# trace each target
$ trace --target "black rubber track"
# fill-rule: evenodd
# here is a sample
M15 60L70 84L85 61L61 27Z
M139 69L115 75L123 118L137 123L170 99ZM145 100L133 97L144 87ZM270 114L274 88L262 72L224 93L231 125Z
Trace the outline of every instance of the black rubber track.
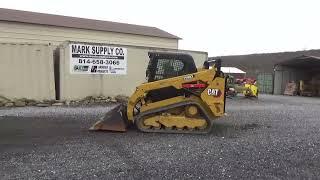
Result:
M187 101L173 104L168 106L153 110L148 110L150 111L143 112L137 115L134 119L135 124L138 129L143 132L147 132L166 133L179 133L198 134L206 134L211 132L213 124L212 125L212 121L214 120L210 119L210 116L199 103L191 100L189 101ZM161 112L174 108L182 106L186 106L187 105L195 105L201 110L203 115L205 116L204 118L207 122L207 127L204 129L197 129L189 130L181 129L183 130L171 129L146 129L142 127L143 116L144 117L153 114Z

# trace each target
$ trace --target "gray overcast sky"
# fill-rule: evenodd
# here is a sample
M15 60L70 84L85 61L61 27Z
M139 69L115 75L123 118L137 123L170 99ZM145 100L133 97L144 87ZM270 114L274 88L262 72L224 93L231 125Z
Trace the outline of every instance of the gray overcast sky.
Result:
M316 0L208 0L183 0L107 0L16 0L1 0L0 7L62 15L104 20L151 26L157 27L183 38L179 43L179 49L185 49L207 51L210 56L242 54L285 51L292 51L308 49L320 49L320 1Z

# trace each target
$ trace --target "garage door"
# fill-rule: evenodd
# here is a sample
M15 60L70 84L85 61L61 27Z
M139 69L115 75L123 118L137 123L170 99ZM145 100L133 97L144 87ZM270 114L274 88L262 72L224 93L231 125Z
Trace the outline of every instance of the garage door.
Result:
M259 89L259 91L260 93L271 94L273 93L273 74L269 73L262 73L258 75L257 81Z

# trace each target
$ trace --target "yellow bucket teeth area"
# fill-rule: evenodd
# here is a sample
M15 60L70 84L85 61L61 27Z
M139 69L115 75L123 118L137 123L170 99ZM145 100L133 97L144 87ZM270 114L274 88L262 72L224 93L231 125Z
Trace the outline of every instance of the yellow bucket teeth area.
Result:
M105 115L102 119L102 120L97 121L93 126L88 129L91 131L104 131L102 130L108 131L112 131L125 132L128 124L127 120L123 113L124 108L122 105L118 105L115 107L107 113Z

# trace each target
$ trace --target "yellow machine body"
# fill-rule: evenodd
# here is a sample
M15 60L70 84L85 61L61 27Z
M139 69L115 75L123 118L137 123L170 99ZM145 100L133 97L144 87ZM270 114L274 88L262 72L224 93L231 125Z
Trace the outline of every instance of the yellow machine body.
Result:
M141 100L142 102L142 106L141 111L144 111L162 107L165 106L192 98L206 104L208 108L210 108L211 113L217 116L222 116L224 113L224 99L225 79L220 77L214 78L215 74L215 69L207 69L209 70L204 70L196 73L172 78L149 83L145 83L137 87L136 90L130 98L128 103L127 110L127 115L129 122L134 120L133 110L135 105ZM177 89L183 89L182 85L189 82L193 82L196 81L201 81L208 84L207 88L201 93L201 97L177 97L157 102L153 102L149 103L144 101L144 95L151 90L163 88L167 87L172 86ZM221 94L217 97L208 93L209 89L215 89L219 90Z
M247 97L258 97L258 87L256 85L250 84L245 84L244 87L243 94Z
M101 121L98 122L90 129L95 130L104 130L125 131L126 124L134 124L140 131L147 132L178 133L207 133L211 130L213 120L224 115L225 111L225 79L222 73L218 73L217 68L213 68L207 69L201 68L192 73L150 82L144 83L138 86L133 94L129 98L125 112L120 108L116 111L121 114L122 118L126 117L126 122L116 126L118 127L112 129L108 128L107 120L112 117L118 120L113 120L112 122L120 121L111 114ZM164 89L169 88L174 89L174 92L183 92L168 98L166 98L159 100L149 100L148 95L151 91ZM193 85L201 85L201 87L194 88ZM187 87L184 85L190 85ZM113 123L111 124L115 127Z

